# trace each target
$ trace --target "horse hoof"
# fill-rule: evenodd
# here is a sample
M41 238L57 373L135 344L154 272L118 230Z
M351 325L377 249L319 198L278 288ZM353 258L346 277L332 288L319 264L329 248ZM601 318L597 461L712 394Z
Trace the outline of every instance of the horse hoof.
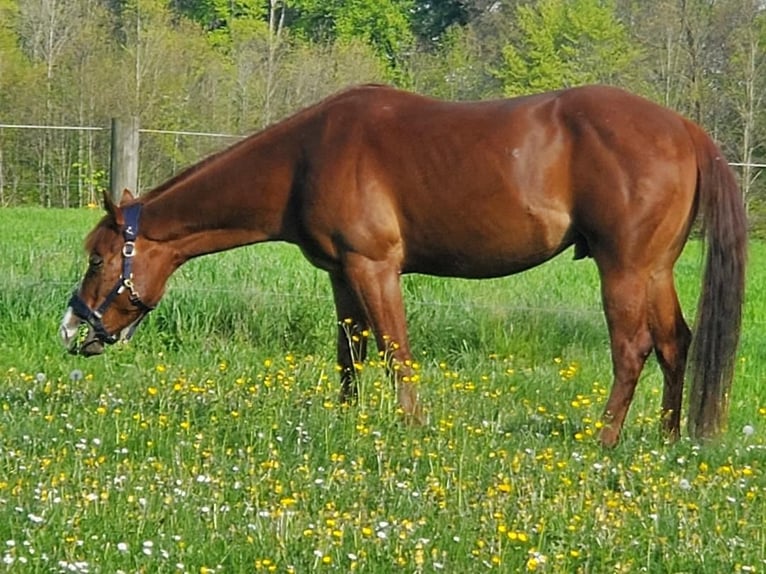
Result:
M604 427L601 431L599 436L600 440L602 446L606 448L614 448L617 444L619 440L619 432L609 427Z

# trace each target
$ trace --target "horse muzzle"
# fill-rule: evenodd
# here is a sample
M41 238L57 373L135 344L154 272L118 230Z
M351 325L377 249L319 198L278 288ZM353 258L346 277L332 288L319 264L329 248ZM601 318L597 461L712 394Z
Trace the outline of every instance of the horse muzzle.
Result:
M113 335L108 333L103 326L99 318L96 323L80 316L69 306L62 319L59 329L59 336L63 344L70 354L81 355L88 357L102 354L107 346L122 341L129 340L138 324L143 317L140 317L130 325Z
M59 329L59 336L63 344L70 354L79 354L85 356L93 356L103 353L105 346L105 342L97 334L96 329L74 313L72 307L68 307L62 319Z

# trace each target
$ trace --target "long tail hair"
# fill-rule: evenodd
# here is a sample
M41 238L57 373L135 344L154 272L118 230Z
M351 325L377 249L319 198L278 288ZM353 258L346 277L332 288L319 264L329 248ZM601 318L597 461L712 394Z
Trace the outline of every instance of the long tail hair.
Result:
M690 435L697 438L710 438L723 430L727 421L729 400L741 327L747 253L747 222L743 198L731 169L717 146L700 128L690 123L688 128L696 147L698 168L697 199L702 219L702 228L705 245L705 267L697 313L690 359L691 381L688 422Z

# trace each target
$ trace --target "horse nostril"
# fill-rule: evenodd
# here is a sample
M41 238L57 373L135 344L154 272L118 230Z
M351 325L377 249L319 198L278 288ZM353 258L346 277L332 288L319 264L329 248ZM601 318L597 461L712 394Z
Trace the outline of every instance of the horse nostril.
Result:
M77 338L77 342L74 346L78 353L84 356L88 357L101 354L104 350L104 343L96 333L94 329L88 326L84 335Z
M94 340L88 341L81 346L79 352L82 355L88 357L102 354L104 351L104 347L103 343L96 339L92 339Z

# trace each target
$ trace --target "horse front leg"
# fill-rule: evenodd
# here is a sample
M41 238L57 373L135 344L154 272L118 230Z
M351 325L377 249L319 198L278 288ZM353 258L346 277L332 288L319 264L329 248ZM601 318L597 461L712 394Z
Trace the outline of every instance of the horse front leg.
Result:
M398 403L404 413L406 422L421 424L425 419L418 400L415 374L412 364L412 356L408 339L403 299L400 286L399 263L395 260L372 260L357 254L348 254L344 270L346 283L355 294L371 324L379 351L385 357L396 388Z
M343 276L331 273L331 281L336 311L337 323L337 360L340 371L341 383L340 402L344 404L357 402L358 398L357 365L366 359L369 321L365 312L361 305L355 292L351 289Z

